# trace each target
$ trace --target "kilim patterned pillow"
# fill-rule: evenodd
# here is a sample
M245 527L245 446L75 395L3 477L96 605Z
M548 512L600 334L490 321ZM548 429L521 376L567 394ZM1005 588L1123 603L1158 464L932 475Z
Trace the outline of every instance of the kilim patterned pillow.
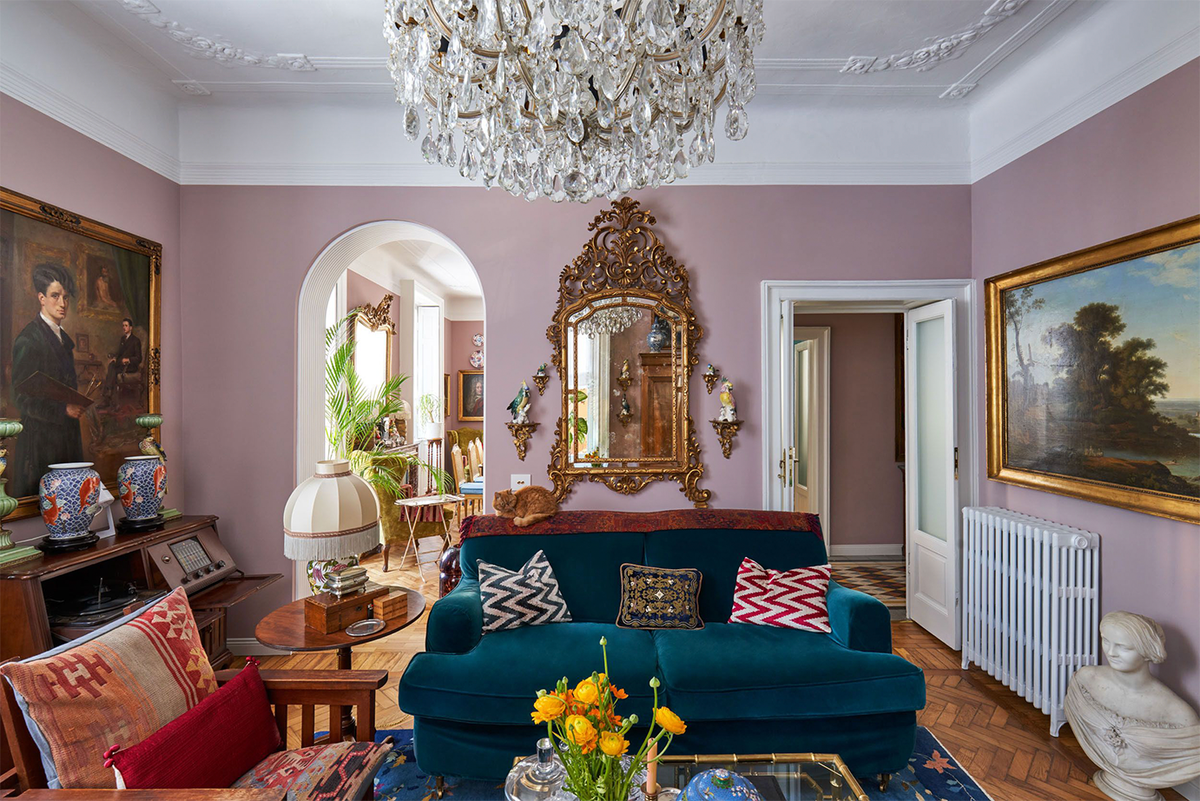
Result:
M0 666L0 673L11 683L41 756L49 788L116 788L113 771L105 767L103 751L113 744L127 748L142 741L216 691L216 678L201 644L184 590L178 589L131 619L107 632L50 656Z
M827 603L827 591L831 573L830 565L799 568L781 572L764 568L747 556L739 566L729 622L784 627L826 633L831 633Z
M513 571L479 560L478 567L483 616L483 632L488 632L560 622L570 622L572 618L560 591L556 577L543 551L539 549L519 570Z
M693 568L671 569L626 563L620 569L622 596L616 624L620 627L651 630L662 629L702 629L704 624L699 615L698 599L702 578L701 571Z

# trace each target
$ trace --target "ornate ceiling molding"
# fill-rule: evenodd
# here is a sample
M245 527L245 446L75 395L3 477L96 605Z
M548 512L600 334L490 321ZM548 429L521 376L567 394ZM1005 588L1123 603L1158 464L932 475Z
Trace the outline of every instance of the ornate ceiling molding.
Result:
M985 12L982 18L964 30L945 36L933 38L926 46L884 57L868 56L851 56L839 72L860 75L891 70L915 69L919 71L929 70L941 62L959 57L965 50L978 41L999 23L1014 16L1029 0L996 0Z
M120 0L121 6L128 12L159 28L194 56L213 60L229 66L238 65L299 71L312 71L316 69L305 54L263 54L241 48L218 36L206 36L176 21L168 19L150 0Z

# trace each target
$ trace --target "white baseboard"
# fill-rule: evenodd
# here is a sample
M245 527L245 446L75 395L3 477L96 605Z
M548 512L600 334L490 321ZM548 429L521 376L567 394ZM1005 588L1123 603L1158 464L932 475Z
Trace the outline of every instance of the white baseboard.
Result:
M1181 794L1189 801L1200 801L1200 779L1195 779L1185 784L1178 785L1174 787L1175 791Z
M900 558L903 552L901 544L833 544L830 549L830 556L860 557L887 557Z
M289 652L268 647L261 644L256 638L227 638L227 645L231 653L237 656L265 656L288 655Z

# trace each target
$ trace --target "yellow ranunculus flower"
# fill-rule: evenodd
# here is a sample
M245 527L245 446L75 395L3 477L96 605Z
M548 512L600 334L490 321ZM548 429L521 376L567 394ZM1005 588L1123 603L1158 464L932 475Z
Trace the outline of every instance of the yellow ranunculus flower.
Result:
M595 728L589 719L580 715L570 715L565 722L565 728L570 739L576 744L582 746L586 746L591 743L596 739L597 733Z
M655 721L664 729L668 732L674 735L682 735L686 730L686 723L667 707L660 707L655 710Z
M600 750L607 755L613 757L617 757L623 755L629 747L629 742L615 732L604 732L600 734L599 743Z
M548 694L536 699L534 705L535 711L530 714L534 723L544 723L557 719L562 716L566 708L565 702L556 695Z
M584 704L596 704L599 698L598 689L595 683L590 678L582 680L578 683L574 691L574 698Z

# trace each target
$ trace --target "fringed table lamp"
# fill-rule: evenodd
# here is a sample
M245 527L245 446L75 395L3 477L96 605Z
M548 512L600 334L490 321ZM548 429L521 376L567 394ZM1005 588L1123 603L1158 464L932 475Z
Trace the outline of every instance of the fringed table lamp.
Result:
M379 543L378 508L374 492L366 481L353 473L347 460L327 460L317 462L315 473L295 488L287 502L284 512L285 553L290 560L307 562L310 585L315 594L327 590L325 574L336 569L357 565L359 555L376 547Z

